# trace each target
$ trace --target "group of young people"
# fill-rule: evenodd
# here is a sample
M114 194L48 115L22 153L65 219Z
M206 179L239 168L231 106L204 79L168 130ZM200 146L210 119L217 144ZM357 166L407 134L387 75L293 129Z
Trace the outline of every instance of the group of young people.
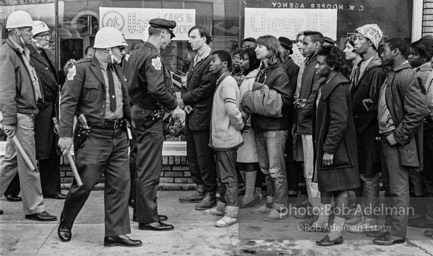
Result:
M429 196L431 191L431 129L432 123L431 106L431 96L433 40L427 36L411 44L400 38L384 39L383 32L376 24L367 24L357 29L341 50L332 40L327 40L319 31L305 31L298 34L297 41L298 49L305 58L298 69L290 57L292 43L284 37L262 36L256 39L248 38L244 48L234 53L231 59L226 51L216 51L212 53L211 70L218 77L213 101L210 145L216 152L216 169L220 184L220 199L215 208L207 209L205 213L224 217L216 222L216 226L225 227L236 222L239 208L251 208L250 213L265 214L264 221L278 221L288 217L288 199L291 162L300 150L309 201L295 207L294 217L307 218L298 227L307 232L329 232L322 240L315 242L320 246L330 246L343 243L342 231L365 232L378 245L390 245L406 242L407 224L420 228L433 228L432 210ZM258 169L266 176L266 203L259 205L255 199L256 178ZM379 207L379 190L380 172L385 192L385 207ZM237 170L245 183L245 196L239 201ZM286 143L292 144L287 156L291 161L285 160ZM385 225L379 225L379 215L386 215ZM301 207L308 208L304 216L299 217ZM348 215L358 206L362 211ZM424 235L431 237L433 231L427 230Z

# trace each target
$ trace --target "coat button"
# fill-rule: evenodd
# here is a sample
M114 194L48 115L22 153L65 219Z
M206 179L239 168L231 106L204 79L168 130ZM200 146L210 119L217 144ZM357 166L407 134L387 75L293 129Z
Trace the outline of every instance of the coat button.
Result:
M407 140L408 138L408 136L404 136L404 140Z
M48 67L45 67L45 70L48 70Z
M100 113L101 116L105 114L104 113Z

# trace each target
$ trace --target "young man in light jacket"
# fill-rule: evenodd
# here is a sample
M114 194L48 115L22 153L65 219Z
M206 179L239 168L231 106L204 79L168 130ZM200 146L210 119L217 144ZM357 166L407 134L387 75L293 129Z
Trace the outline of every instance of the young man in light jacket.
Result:
M206 210L206 214L225 216L216 222L216 227L227 227L237 222L238 208L238 183L236 170L237 150L243 143L241 132L240 132L244 125L239 107L240 95L236 80L229 73L232 63L231 57L229 53L225 51L216 51L211 55L210 67L210 71L218 77L217 84L217 88L213 100L211 123L211 133L210 146L215 150L216 156L216 166L218 178L221 184L220 189L220 200L215 208Z

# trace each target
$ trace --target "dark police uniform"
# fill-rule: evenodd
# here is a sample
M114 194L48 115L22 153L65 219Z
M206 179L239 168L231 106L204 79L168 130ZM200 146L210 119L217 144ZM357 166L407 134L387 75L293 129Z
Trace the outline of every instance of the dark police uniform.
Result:
M127 134L124 124L124 120L130 120L130 109L128 92L126 86L126 79L119 65L114 64L113 78L115 87L116 108L115 112L110 110L109 98L107 94L108 70L95 56L90 60L81 60L76 63L76 67L70 70L62 90L62 94L60 114L60 137L72 137L74 116L85 115L88 125L91 126L91 131L81 148L74 144L77 168L83 182L83 186L79 187L74 182L67 196L62 213L61 222L65 222L71 229L76 217L86 201L94 185L98 183L103 172L105 176L105 191L104 195L105 209L105 236L111 236L122 235L130 233L130 225L128 204L130 175L128 168L128 143Z
M132 126L137 139L137 147L138 155L136 165L136 191L135 212L137 222L146 224L159 221L158 215L156 195L158 188L162 166L162 148L164 139L162 119L156 119L151 121L152 112L161 108L161 106L171 110L177 108L177 102L173 94L170 74L157 48L149 42L145 42L141 47L133 51L127 62L125 73L128 78L128 88L131 100L132 108L131 106ZM170 30L176 26L176 22L160 19L152 19L149 23L154 27Z

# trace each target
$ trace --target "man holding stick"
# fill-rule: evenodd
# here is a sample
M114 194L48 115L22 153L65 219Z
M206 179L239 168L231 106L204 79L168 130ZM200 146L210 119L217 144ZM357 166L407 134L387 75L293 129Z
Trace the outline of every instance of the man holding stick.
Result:
M23 206L26 219L41 221L52 221L57 220L55 216L48 214L45 210L41 186L40 174L36 168L34 126L34 118L38 111L37 105L44 101L43 95L35 69L31 62L29 49L25 48L25 44L31 44L33 20L28 13L21 11L16 11L9 16L6 23L8 38L5 43L0 48L0 96L0 110L2 117L0 124L5 133L8 137L5 156L0 162L0 195L3 195L9 184L18 172L22 190ZM20 146L23 150L18 150Z
M75 130L74 139L74 147L76 158L76 166L84 184L81 186L74 182L66 198L59 225L58 234L61 241L66 242L71 240L72 236L71 229L77 216L87 199L93 187L104 172L105 178L105 231L104 246L139 246L143 243L139 240L130 239L126 234L131 233L129 215L128 202L130 187L130 171L124 167L128 166L128 141L126 128L130 117L130 109L128 92L126 88L126 79L120 66L122 51L127 44L121 32L117 29L110 27L104 27L97 32L94 45L96 55L91 59L84 59L76 63L75 67L70 69L62 91L60 110L60 126L59 132L60 138L58 144L64 155L67 155L73 142L72 131L74 116L77 115L79 121Z

